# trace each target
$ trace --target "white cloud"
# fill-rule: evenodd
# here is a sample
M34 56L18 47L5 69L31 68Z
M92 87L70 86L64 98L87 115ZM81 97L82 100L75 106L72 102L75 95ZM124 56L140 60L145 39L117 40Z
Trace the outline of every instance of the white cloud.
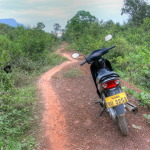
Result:
M20 12L23 16L23 14L27 15L31 15L34 16L32 15L47 17L52 17L61 18L65 18L67 16L67 12L66 14L65 11L61 9L57 8L51 8L49 9L40 11L36 10L30 10L32 9L29 10Z
M27 0L27 2L31 3L38 2L48 2L48 0Z
M111 19L115 19L120 17L121 11L120 11L123 5L123 0L18 0L13 0L13 4L11 0L0 0L0 10L1 18L13 18L22 23L27 24L34 25L38 22L42 22L46 24L47 25L57 23L63 24L63 27L67 22L67 21L73 17L77 11L81 10L90 11L92 15L96 16L99 20L104 19L102 20Z
M122 6L123 4L123 0L118 0L120 1L116 0L69 0L68 3L70 7L75 6L84 6L89 5L93 6L94 5L103 6L114 5L112 4ZM65 3L66 0L62 0L62 3L64 1Z

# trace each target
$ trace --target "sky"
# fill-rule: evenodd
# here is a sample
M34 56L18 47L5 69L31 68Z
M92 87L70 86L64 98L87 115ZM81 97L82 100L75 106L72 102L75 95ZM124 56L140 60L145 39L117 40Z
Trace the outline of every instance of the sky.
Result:
M35 26L39 22L43 22L45 25L45 31L50 32L53 30L53 25L58 22L63 30L68 20L70 20L78 11L83 10L88 11L97 18L104 21L113 20L114 22L118 22L122 23L127 21L128 16L126 15L121 16L121 9L123 6L124 2L123 1L125 0L0 0L0 19L7 18L12 18L16 20L16 21L25 25L26 26L31 26L31 27Z

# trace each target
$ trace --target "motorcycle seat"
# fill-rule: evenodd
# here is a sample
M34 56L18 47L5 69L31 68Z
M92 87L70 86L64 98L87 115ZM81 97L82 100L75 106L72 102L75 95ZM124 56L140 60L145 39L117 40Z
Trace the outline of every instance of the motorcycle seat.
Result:
M96 81L97 84L104 81L105 80L111 77L115 77L115 78L120 76L113 71L111 71L105 68L106 69L101 69L98 71L98 75Z

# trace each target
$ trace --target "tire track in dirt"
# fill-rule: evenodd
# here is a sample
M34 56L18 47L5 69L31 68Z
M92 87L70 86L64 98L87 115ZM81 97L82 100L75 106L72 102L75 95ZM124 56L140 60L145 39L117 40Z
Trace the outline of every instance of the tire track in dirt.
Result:
M50 83L50 81L53 75L66 66L76 62L77 61L73 59L66 54L60 54L63 56L69 59L71 61L67 61L58 66L55 67L42 75L39 79L37 84L44 106L44 108L42 118L42 125L44 129L44 134L42 137L42 142L44 147L37 149L48 150L66 150L68 141L66 136L65 127L66 124L64 114L58 98ZM65 48L60 48L62 49L57 50L58 54L59 53Z

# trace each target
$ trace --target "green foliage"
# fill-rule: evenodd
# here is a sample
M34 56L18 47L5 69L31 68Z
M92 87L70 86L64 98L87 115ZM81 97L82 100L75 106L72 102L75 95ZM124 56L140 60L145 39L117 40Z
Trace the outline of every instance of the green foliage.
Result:
M3 71L1 72L0 73L0 86L1 84L0 90L4 89L2 90L6 91L13 88L14 86L14 80L11 79L12 75L11 77L11 74L8 74Z
M148 115L144 114L144 118L145 117L148 119L150 119L150 115Z
M34 149L35 141L34 137L30 137L30 130L33 128L35 119L33 113L33 106L35 105L36 91L33 84L35 78L47 69L65 60L59 56L53 53L54 50L52 48L60 43L60 39L53 35L49 33L44 33L43 29L45 25L41 22L35 27L26 29L22 27L12 28L4 24L0 24L0 70L1 68L0 75L0 128L1 126L0 135L0 149L13 150L30 150ZM12 72L8 74L2 69L9 64L12 68Z
M74 48L84 54L89 54L92 50L102 48L105 46L108 47L116 45L116 48L112 50L105 56L109 59L112 64L114 69L118 71L121 75L129 80L135 84L140 88L144 89L144 91L148 91L150 88L150 82L148 82L150 78L150 58L149 60L150 52L150 41L149 43L150 35L149 25L150 23L150 18L148 17L144 19L142 24L138 26L138 27L132 24L128 23L121 25L110 20L106 22L100 22L93 16L88 12L83 11L79 11L73 18L69 20L66 27L66 31L64 35L67 40L70 44L72 48ZM113 34L113 40L109 41L104 46L104 37L109 34ZM148 94L141 94L143 100L143 104L150 105L148 101L143 96ZM92 21L88 21L90 17L94 19ZM143 92L146 93L148 92Z
M0 35L0 66L3 66L9 63L11 55L12 51L11 53L12 44L10 40L5 36Z
M0 120L0 124L1 128L0 133L1 140L0 147L2 149L13 149L15 150L16 147L21 149L24 146L30 147L32 145L26 144L30 142L30 140L27 136L27 140L26 142L22 142L25 137L25 136L31 128L31 124L33 124L32 112L32 108L35 96L33 93L35 93L35 89L33 87L29 87L29 86L25 88L13 89L13 91L8 91L7 89L7 92L4 91L0 93L0 115L1 113Z
M72 69L64 73L63 76L65 78L71 78L79 76L83 75L82 74L81 70L78 68L72 68Z
M0 88L0 124L1 128L0 133L0 137L2 137L0 141L0 148L7 149L9 150L9 148L13 150L17 148L22 150L22 149L26 150L27 149L32 150L34 145L35 145L35 142L31 142L34 140L32 136L32 139L27 136L25 139L25 137L29 132L34 126L35 119L32 113L33 107L35 105L36 91L35 86L33 83L36 77L44 71L52 67L53 66L58 64L64 60L64 58L62 58L57 54L52 54L48 55L46 59L41 63L35 63L35 70L29 71L27 69L23 70L22 68L16 68L12 70L14 71L10 74L3 73L4 75L3 80L4 78L7 82L8 83L4 82ZM0 79L2 78L1 76ZM9 85L12 84L11 86Z
M147 119L149 120L147 121L150 125L150 115L144 114L142 115Z
M137 25L139 25L144 22L142 21L146 18L150 17L150 6L143 0L124 0L124 7L122 9L122 14L128 14L130 18L130 20L131 22Z
M20 142L16 141L16 139L14 139L8 138L4 143L3 139L0 138L0 142L1 140L0 145L0 149L3 150L33 150L35 145L35 139L31 137L27 138L29 139L25 139Z
M59 34L61 31L61 26L57 23L55 23L53 27L54 31L54 35L59 36Z
M37 23L37 25L36 29L41 30L45 28L45 26L42 22L38 22L40 23Z
M139 101L141 105L147 105L150 109L150 94L149 94L145 92L140 92L138 93L133 90L134 89L129 89L126 87L122 87L123 89L124 90L129 94L134 96L137 100L138 101Z
M97 19L88 12L84 11L78 11L76 15L71 19L68 22L66 26L66 31L64 35L66 40L70 42L73 41L75 42L80 40L77 40L84 36L86 32L91 30L92 31L90 33L97 36L98 33L96 32L99 30L99 26L98 26L99 24ZM96 28L95 29L95 31L92 30L91 29ZM91 27L92 25L92 28ZM90 27L90 30L89 28Z

